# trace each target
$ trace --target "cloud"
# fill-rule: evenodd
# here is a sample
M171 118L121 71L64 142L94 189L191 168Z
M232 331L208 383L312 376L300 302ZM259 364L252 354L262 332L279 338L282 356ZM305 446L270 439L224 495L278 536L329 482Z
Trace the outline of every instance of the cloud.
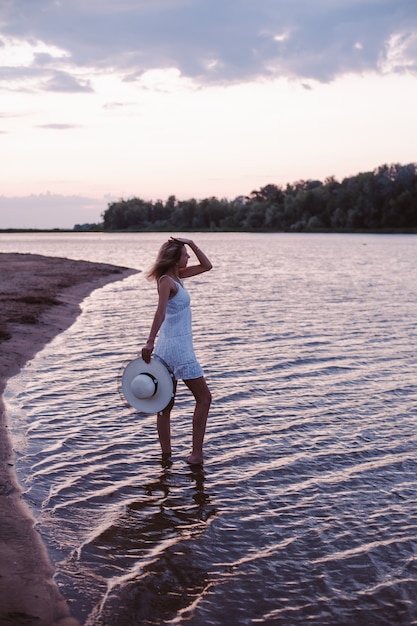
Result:
M38 126L38 128L48 129L55 130L70 130L75 128L79 128L80 126L75 124L57 123L50 123L46 124L43 124Z
M386 71L395 71L412 70L414 73L417 69L417 32L412 33L398 34L391 35L387 45L387 52L383 64Z
M66 64L66 74L56 74L43 84L45 89L68 91L90 91L91 85L76 78L77 71L116 72L133 79L152 69L177 68L184 75L202 83L227 83L282 76L328 82L343 74L370 71L417 71L417 13L414 0L260 0L111 0L14 0L7 3L2 16L3 36L45 47L33 56L33 67L40 69L54 61L48 55L48 48L54 50L55 63Z
M54 72L47 80L44 84L45 91L64 92L92 92L93 90L88 80L79 80L75 77L70 75L69 73L60 71L61 72Z

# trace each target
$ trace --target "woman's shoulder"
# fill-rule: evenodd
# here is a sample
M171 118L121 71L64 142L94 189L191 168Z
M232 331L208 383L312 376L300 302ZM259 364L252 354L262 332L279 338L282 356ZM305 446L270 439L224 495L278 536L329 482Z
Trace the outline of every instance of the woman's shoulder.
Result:
M165 282L169 282L168 281L172 283L177 284L177 282L173 277L168 274L163 274L157 279L158 285L163 279Z
M158 287L158 291L160 288L162 283L168 286L172 294L173 293L176 294L178 290L179 284L175 279L167 274L166 274L159 276L157 283Z

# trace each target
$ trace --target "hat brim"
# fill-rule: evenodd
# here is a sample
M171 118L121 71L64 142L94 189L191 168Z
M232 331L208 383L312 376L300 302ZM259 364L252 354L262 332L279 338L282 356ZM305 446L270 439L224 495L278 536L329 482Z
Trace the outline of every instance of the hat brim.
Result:
M147 414L157 413L165 409L174 396L174 386L175 380L173 375L164 361L155 354L147 364L140 356L129 362L124 369L121 378L121 389L125 399L128 404L139 412ZM139 398L135 396L132 390L132 382L139 374L149 374L157 380L157 388L155 394L149 398Z

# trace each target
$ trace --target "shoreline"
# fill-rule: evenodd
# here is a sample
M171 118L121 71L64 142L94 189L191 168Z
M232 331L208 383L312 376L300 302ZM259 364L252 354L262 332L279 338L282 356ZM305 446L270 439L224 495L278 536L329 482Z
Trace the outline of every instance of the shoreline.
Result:
M18 374L28 361L57 335L71 326L81 311L80 305L85 298L96 289L116 280L121 280L140 271L106 264L32 254L0 253L0 270L2 278L0 292L0 625L78 626L78 622L71 617L69 608L53 579L54 570L40 536L35 527L36 520L22 496L22 491L15 473L13 446L3 396L8 379Z

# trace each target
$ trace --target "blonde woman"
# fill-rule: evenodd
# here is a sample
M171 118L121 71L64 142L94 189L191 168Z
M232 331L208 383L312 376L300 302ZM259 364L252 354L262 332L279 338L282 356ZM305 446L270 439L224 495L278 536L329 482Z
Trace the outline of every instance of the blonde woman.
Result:
M191 239L181 238L172 238L161 246L155 262L147 277L156 281L159 296L157 307L147 342L142 349L142 357L145 362L150 362L152 352L164 360L172 371L176 380L182 379L193 395L196 403L193 418L192 441L192 451L186 461L190 464L203 464L203 444L208 414L211 402L211 394L204 377L203 371L195 355L193 348L190 297L183 284L183 279L192 277L212 269L212 264L205 254ZM171 439L170 416L174 401L173 399L170 404L157 415L157 427L163 458L168 459L171 455ZM198 263L188 266L189 257L187 246L192 250L197 259ZM155 342L159 332L158 340L154 349Z

